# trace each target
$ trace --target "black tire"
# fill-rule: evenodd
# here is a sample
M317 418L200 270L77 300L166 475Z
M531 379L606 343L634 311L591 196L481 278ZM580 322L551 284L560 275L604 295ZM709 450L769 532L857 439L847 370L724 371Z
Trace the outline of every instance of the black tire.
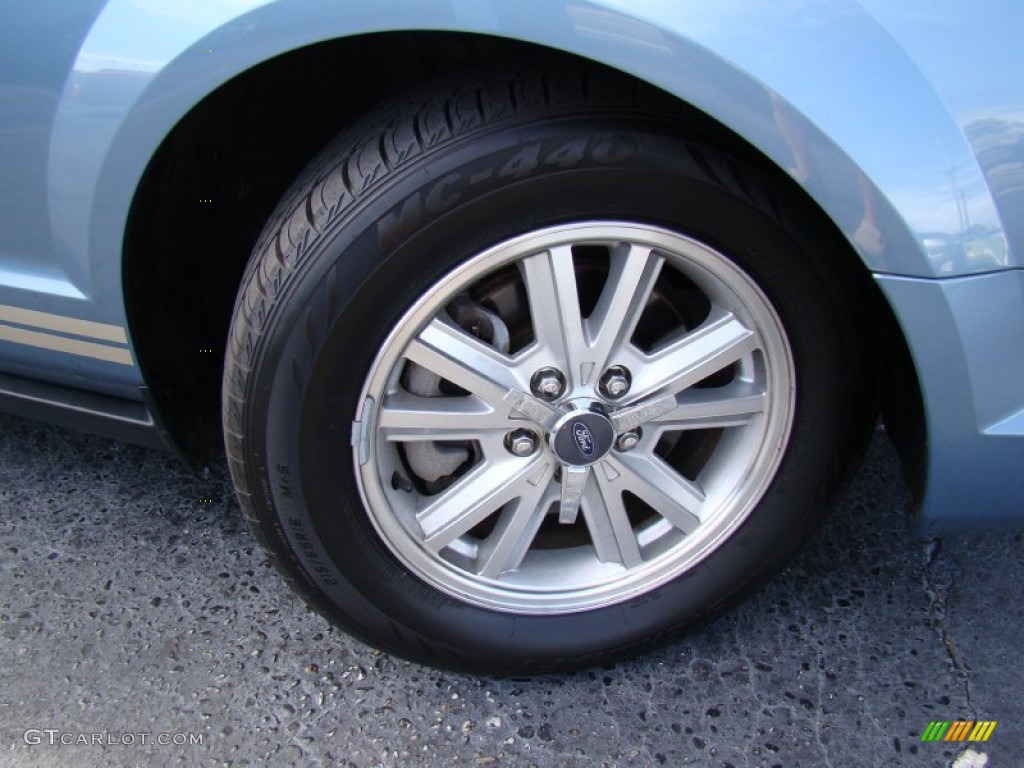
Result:
M861 337L852 316L857 301L839 265L826 262L841 247L831 229L807 213L807 202L733 141L621 77L584 71L551 75L529 71L480 73L440 84L378 111L337 138L298 179L265 228L244 279L234 313L224 381L224 426L231 471L243 511L279 569L311 604L342 627L376 647L423 663L476 672L525 673L597 664L662 643L732 603L785 563L822 516L871 418ZM797 397L787 447L760 502L731 535L690 569L634 598L587 610L541 615L485 608L453 596L416 576L384 541L364 508L352 456L353 425L365 377L389 332L424 292L465 260L518 233L591 218L637 222L689 236L726 254L764 292L790 340Z

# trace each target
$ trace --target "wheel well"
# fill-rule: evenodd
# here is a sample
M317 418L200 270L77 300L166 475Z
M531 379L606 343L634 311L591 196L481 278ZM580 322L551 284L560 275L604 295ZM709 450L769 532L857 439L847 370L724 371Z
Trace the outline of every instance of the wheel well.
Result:
M365 36L313 45L270 60L229 81L195 106L167 137L151 161L135 195L126 230L123 270L126 310L137 357L159 419L186 456L201 457L219 449L219 409L220 381L230 317L241 275L263 225L300 171L339 131L375 105L445 72L537 52L536 47L495 38L439 33L406 33Z
M220 387L229 321L241 276L259 233L278 201L313 156L340 131L372 107L437 76L500 61L544 57L545 67L576 61L576 57L525 43L476 35L419 32L372 35L327 42L284 54L238 76L205 98L174 128L153 158L136 193L126 231L124 266L125 302L136 353L159 419L186 454L199 459L220 451ZM907 470L920 469L924 425L917 379L900 331L886 303L856 255L825 215L820 217L836 234L837 252L830 255L857 286L864 312L873 318L869 348L877 352L883 408L904 417L892 420ZM689 128L723 136L727 131L685 105L677 105ZM778 169L735 136L729 146L778 173ZM821 211L808 199L810 209Z

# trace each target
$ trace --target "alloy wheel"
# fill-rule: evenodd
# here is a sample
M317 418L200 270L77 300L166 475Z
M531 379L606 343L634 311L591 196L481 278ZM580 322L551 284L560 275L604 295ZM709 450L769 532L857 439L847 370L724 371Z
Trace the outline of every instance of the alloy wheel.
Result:
M450 595L487 609L528 614L570 613L609 605L642 595L698 565L743 522L768 488L788 443L795 401L792 353L781 323L765 293L724 254L704 243L650 224L587 220L524 233L473 256L426 291L396 325L369 370L352 434L359 490L375 528L394 555L419 578Z

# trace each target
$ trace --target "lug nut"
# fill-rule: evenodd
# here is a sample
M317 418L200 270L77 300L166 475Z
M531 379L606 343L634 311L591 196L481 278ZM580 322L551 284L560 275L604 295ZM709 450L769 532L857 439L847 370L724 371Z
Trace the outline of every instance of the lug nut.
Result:
M603 395L610 399L618 399L622 397L629 391L631 384L631 376L629 372L625 367L619 366L612 366L605 371L600 380L600 390Z
M638 446L641 436L638 430L631 430L620 435L616 441L616 446L617 450L624 452L632 450Z
M516 456L525 457L534 453L538 444L537 436L532 431L524 429L517 429L510 433L506 438L506 446L509 451Z
M565 377L561 372L553 368L542 368L535 373L531 379L531 388L534 394L542 399L552 401L558 398L563 392L565 388Z

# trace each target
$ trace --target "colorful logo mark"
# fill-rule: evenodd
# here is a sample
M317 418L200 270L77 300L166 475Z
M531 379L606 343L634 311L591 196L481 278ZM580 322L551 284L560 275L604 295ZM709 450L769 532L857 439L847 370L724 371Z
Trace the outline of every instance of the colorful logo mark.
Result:
M931 721L921 737L921 741L928 742L940 741L953 742L976 741L981 742L988 741L998 721Z

